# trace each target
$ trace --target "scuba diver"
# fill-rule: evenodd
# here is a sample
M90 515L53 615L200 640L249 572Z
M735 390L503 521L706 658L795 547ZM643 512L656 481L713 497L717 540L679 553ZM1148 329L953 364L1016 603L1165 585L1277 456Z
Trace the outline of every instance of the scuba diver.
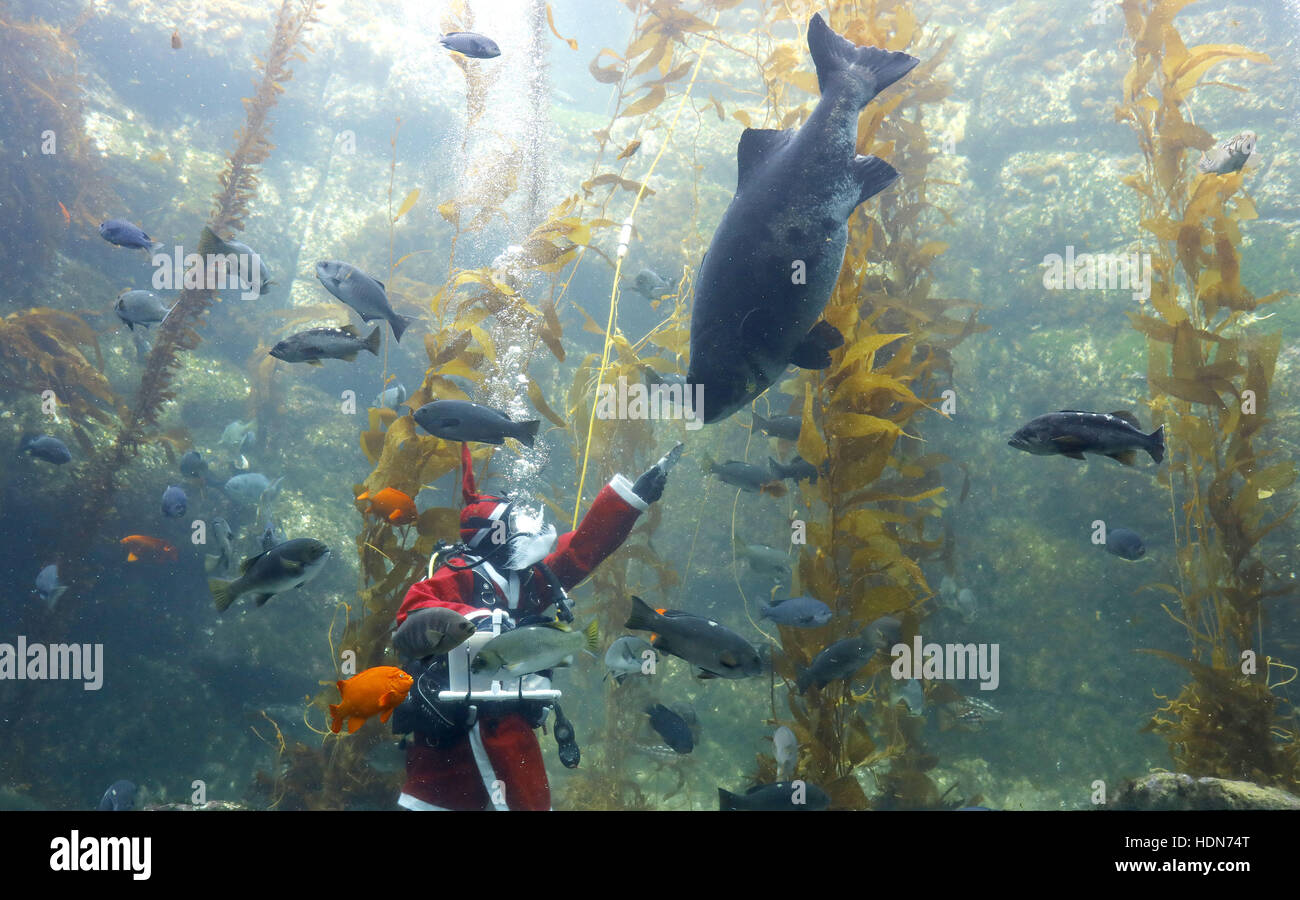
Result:
M566 592L584 579L626 539L639 515L662 496L668 470L681 453L681 444L632 483L620 473L602 488L576 530L556 537L555 530L518 513L507 499L477 492L468 445L462 444L462 507L459 544L434 551L427 578L411 585L397 613L393 645L410 661L404 668L416 680L406 700L394 711L393 728L406 745L406 780L397 804L409 810L549 810L550 790L535 729L543 726L550 708L555 708L554 732L563 764L575 768L580 754L574 731L556 700L560 692L550 690L550 670L532 673L505 684L509 694L484 693L477 682L472 700L469 695L469 655L494 634L542 619L548 609L562 622L573 618ZM460 647L440 654L433 644L449 609L470 620L478 630ZM466 695L449 697L451 686Z

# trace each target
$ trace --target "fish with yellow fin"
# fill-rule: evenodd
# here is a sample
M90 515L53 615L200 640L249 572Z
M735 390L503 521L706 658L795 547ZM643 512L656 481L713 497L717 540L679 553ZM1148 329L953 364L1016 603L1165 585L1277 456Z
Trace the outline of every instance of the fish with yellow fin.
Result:
M381 722L386 723L394 710L405 699L413 684L413 678L400 668L389 666L378 666L363 671L345 681L336 682L341 698L340 703L329 705L329 712L332 718L330 729L334 734L339 733L346 719L349 734L355 733L371 717L378 715Z

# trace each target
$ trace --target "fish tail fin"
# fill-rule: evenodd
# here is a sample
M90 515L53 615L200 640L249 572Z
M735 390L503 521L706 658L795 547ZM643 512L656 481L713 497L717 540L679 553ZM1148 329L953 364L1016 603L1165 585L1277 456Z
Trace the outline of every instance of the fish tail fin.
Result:
M415 317L405 316L396 314L388 320L393 333L395 341L400 342L402 336L406 329L416 320Z
M1165 453L1165 442L1163 425L1147 436L1149 443L1148 452L1154 461L1158 464L1163 460Z
M808 44L818 77L820 91L825 94L829 85L842 73L847 76L843 81L851 87L862 108L882 91L904 76L920 62L917 58L905 53L857 45L833 31L820 14L815 14L810 21L808 28Z
M540 425L540 420L529 420L519 423L518 433L515 436L517 440L529 447L534 446L534 442Z
M658 617L654 610L643 600L636 595L632 595L633 606L632 610L624 627L628 629L653 631Z
M366 338L363 345L363 347L374 355L378 355L378 351L381 339L381 330L377 325Z
M769 424L768 420L757 413L751 410L752 424L752 430L763 431Z
M236 596L231 589L233 582L221 579L212 578L208 580L208 585L214 599L214 604L218 613L223 613L229 608Z

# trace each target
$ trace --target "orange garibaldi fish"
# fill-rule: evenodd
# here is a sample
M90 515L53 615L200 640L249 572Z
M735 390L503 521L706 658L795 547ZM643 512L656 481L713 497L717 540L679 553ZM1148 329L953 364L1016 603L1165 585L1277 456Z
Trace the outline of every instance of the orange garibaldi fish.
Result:
M128 550L127 561L132 562L143 560L154 562L161 562L164 558L177 562L178 556L176 548L170 544L160 539L143 535L131 535L124 538L119 542Z
M345 681L336 682L342 699L338 705L329 705L329 712L332 717L331 728L332 733L339 733L346 718L349 734L356 732L368 718L378 714L381 722L387 722L394 708L402 702L413 685L413 678L400 668L389 666L380 666L368 669Z
M406 525L418 520L418 512L413 499L409 495L390 487L384 489L373 495L366 491L356 497L357 501L369 499L369 504L364 513L385 519L395 525Z

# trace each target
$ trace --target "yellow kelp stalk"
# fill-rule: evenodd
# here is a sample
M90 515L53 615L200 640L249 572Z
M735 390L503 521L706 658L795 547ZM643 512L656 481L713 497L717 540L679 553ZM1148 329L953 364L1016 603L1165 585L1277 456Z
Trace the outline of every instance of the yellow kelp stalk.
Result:
M1129 314L1133 327L1147 336L1149 386L1154 419L1165 426L1170 453L1159 478L1169 488L1177 547L1177 583L1147 586L1177 598L1181 613L1167 612L1187 630L1191 658L1158 654L1187 668L1194 678L1153 717L1147 728L1165 737L1178 770L1192 775L1244 779L1294 790L1300 787L1300 745L1294 728L1281 726L1280 698L1269 689L1291 669L1268 655L1261 619L1261 602L1288 591L1272 586L1259 542L1292 515L1294 506L1280 512L1270 500L1296 480L1295 464L1257 448L1255 439L1270 418L1270 385L1282 335L1258 335L1257 308L1285 296L1281 291L1257 298L1242 286L1240 250L1242 224L1256 218L1254 203L1242 189L1252 176L1244 170L1223 174L1197 172L1191 150L1210 150L1217 140L1183 115L1183 105L1216 63L1235 59L1267 64L1269 57L1237 45L1208 44L1186 48L1173 22L1188 0L1125 0L1123 7L1135 59L1125 78L1116 117L1134 127L1143 157L1143 169L1121 180L1140 194L1143 229L1156 239L1150 306Z

